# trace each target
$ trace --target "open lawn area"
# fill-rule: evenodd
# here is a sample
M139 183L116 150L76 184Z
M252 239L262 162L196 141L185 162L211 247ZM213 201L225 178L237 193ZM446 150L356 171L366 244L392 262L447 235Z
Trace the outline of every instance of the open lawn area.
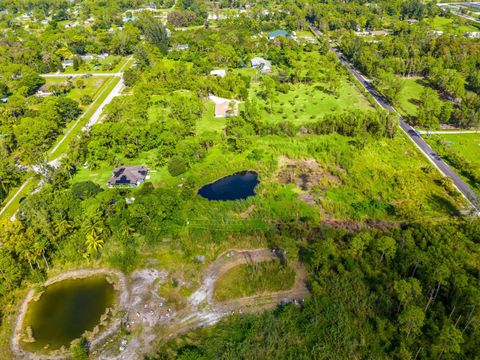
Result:
M464 134L439 134L432 136L432 138L429 142L434 148L438 145L437 141L440 140L448 148L449 148L471 164L475 173L480 177L480 133L466 133Z
M75 87L67 93L66 97L70 98L75 100L81 104L81 98L86 95L91 96L93 100L102 89L107 80L110 80L106 77L97 77L93 76L88 78L80 78L74 80L73 84L80 80L83 82L84 86L83 88ZM46 80L46 85L61 84L66 82L66 77L47 77ZM82 109L86 109L85 105L81 105Z
M342 79L339 83L338 91L338 97L324 89L324 84L320 84L306 85L302 84L291 88L287 93L280 93L274 98L272 106L262 99L258 95L259 87L254 84L251 89L250 98L258 100L260 107L262 120L270 122L290 121L297 124L319 121L324 115L345 112L350 110L367 109L374 109L368 101L358 90L355 86L346 80Z
M225 126L226 118L215 118L214 113L214 103L205 99L204 104L204 111L202 117L197 121L196 128L196 132L198 136L207 132L222 132Z
M420 77L411 77L409 78L403 78L403 86L398 99L399 105L399 110L403 115L410 116L416 116L418 104L421 94L425 87L422 82L425 81Z
M398 100L399 105L398 108L399 112L404 116L409 117L415 117L417 114L417 110L422 94L424 90L428 85L427 81L421 77L410 77L406 78L403 78L403 86L399 95ZM437 98L440 99L439 93L436 93Z
M446 140L447 144L453 148L457 151L469 161L480 169L480 133L469 133L465 134L444 134L438 135Z
M464 32L472 32L479 31L480 27L472 22L469 22L461 18L454 16L451 18L447 18L438 16L432 19L426 20L434 29L438 31L442 31L451 33L455 33L463 35Z

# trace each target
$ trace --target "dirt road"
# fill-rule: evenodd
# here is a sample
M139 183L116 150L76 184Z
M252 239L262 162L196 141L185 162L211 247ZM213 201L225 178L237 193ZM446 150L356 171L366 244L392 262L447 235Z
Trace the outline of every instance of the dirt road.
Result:
M209 266L203 278L202 285L188 299L186 307L179 311L169 308L165 300L158 296L153 277L150 282L151 286L143 288L143 293L137 291L135 301L131 300L132 306L128 313L128 323L133 335L116 346L96 353L95 358L103 359L120 360L142 359L143 355L153 350L158 342L166 340L201 327L211 326L225 317L238 313L252 313L272 309L281 304L301 302L310 295L306 285L307 277L306 271L300 263L293 263L296 274L294 286L289 290L277 292L264 293L254 296L236 299L225 302L214 302L213 295L215 285L219 278L235 266L273 260L278 258L279 254L268 249L258 249L256 250L232 250L223 254ZM167 274L163 273L161 282L165 281Z

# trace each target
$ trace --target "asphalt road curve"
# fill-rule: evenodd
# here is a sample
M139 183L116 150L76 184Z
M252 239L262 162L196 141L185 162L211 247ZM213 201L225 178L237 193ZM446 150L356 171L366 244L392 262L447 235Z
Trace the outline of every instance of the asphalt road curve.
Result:
M444 162L425 141L417 131L406 122L402 116L399 116L399 123L401 128L430 161L438 168L440 172L451 179L458 190L477 208L478 198L474 191L453 171L451 167ZM365 77L357 70L353 67L336 46L331 45L330 49L350 72L364 87L375 99L379 105L390 112L396 112L394 108L387 102L383 96L379 94ZM311 28L320 38L323 34L311 23Z

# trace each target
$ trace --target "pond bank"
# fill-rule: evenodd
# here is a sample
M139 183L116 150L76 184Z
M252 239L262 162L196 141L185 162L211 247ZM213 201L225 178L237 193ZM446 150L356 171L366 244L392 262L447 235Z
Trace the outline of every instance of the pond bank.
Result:
M91 346L93 347L107 334L114 332L120 327L121 321L118 315L120 311L124 310L128 304L128 294L126 280L125 276L121 272L111 269L102 268L98 269L81 269L69 271L50 278L43 285L45 288L51 285L67 280L83 279L95 276L104 276L107 281L113 284L115 298L111 312L111 316L106 325L101 331L95 332L85 332ZM32 288L22 302L15 321L14 330L11 341L11 346L13 354L18 358L27 359L64 359L68 349L62 348L47 353L29 351L22 346L22 340L24 329L24 322L31 302L39 299L41 295L35 288Z

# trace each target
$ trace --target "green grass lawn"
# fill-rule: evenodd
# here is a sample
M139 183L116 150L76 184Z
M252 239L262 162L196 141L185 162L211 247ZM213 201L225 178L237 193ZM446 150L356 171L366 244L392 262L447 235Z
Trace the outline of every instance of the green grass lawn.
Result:
M94 99L102 89L104 84L109 80L109 78L103 77L96 77L95 76L88 78L81 78L85 85L85 87L83 88L74 87L66 96L67 97L75 100L80 103L81 98L85 95L90 95ZM64 77L50 77L46 79L46 85L59 84L64 83L67 79ZM82 110L88 106L81 105Z
M476 172L480 175L480 133L468 133L464 134L439 134L434 136L439 137L444 140L446 144L454 150L465 159L470 162L473 166ZM430 145L431 145L435 148L435 141L429 141Z
M214 106L213 102L206 100L204 103L204 111L202 116L197 122L196 127L196 131L198 135L207 132L223 132L226 122L226 118L215 118L214 113Z
M450 146L456 150L463 156L473 164L477 166L480 171L480 133L468 133L466 134L443 134L439 135L447 141Z
M409 117L414 117L417 115L417 111L420 99L423 91L428 85L425 79L421 77L409 77L407 78L403 78L404 84L401 91L399 95L398 101L399 105L397 107L398 111L404 116ZM437 94L437 98L440 99L438 92Z
M287 290L293 287L295 278L295 272L291 267L281 265L279 260L274 260L253 264L245 264L237 266L231 269L226 273L217 281L214 292L214 299L217 301L222 301L259 294L267 292L277 292L283 290Z
M472 32L479 31L480 27L477 25L457 17L447 18L438 16L432 19L426 20L434 29L434 30L455 33L463 35L464 32Z
M418 102L423 91L425 87L423 83L423 78L419 77L411 77L409 78L403 78L404 84L400 93L398 103L399 101L399 110L402 114L408 116L416 116L418 106Z
M324 115L360 109L374 109L368 101L358 90L355 86L347 81L342 79L338 92L338 96L325 92L321 89L322 83L319 88L315 85L307 85L301 84L296 86L286 94L280 93L275 97L272 114L265 109L270 106L256 94L259 89L258 85L254 84L251 89L250 98L258 101L260 105L262 120L272 122L287 121L291 121L298 124L312 122L320 120Z

